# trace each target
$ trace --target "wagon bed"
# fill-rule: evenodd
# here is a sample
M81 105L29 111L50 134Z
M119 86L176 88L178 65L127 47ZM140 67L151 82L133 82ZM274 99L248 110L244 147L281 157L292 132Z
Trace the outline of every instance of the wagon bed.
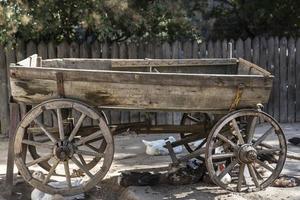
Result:
M157 59L53 59L40 60L35 62L28 60L10 66L11 88L13 98L17 101L34 104L56 97L62 96L75 99L79 99L92 105L99 106L103 108L110 108L144 110L199 111L220 111L229 109L239 89L243 89L238 108L255 107L257 103L267 103L272 86L273 75L261 68L241 58L238 59Z

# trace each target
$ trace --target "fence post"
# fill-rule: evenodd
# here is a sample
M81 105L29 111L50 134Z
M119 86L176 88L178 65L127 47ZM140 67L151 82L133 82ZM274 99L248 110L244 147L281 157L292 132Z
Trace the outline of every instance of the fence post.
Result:
M1 134L8 135L9 125L9 118L8 120L9 114L9 106L8 99L9 101L8 89L8 85L7 68L5 55L5 51L3 46L0 46L0 90L0 114Z

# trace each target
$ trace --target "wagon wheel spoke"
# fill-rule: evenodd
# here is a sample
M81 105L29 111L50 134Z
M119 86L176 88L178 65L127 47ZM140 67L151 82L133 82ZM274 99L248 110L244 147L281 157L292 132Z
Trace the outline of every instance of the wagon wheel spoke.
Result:
M251 164L247 164L249 171L250 174L252 178L252 180L257 188L261 187L260 186L259 181L258 183L258 179L255 172L254 168Z
M34 121L39 127L49 138L54 144L55 142L56 144L57 140L53 134L47 131L45 126L40 122L36 119L34 119Z
M51 177L55 172L56 167L57 167L60 162L59 160L56 160L55 163L54 163L49 171L49 172L43 182L43 184L47 184Z
M235 154L233 153L222 153L224 154L220 153L218 154L216 154L212 155L212 159L215 160L225 158L231 158L235 157Z
M81 163L82 163L82 165L86 166L87 164L82 155L83 154L77 154L79 158Z
M271 149L261 149L257 150L258 154L258 155L263 154L274 154L279 151L281 151L281 149L277 148L273 148Z
M68 139L70 141L72 141L75 136L77 133L82 124L82 123L86 116L84 113L82 113L76 124L71 133Z
M218 139L219 138L226 143L230 144L234 149L237 149L237 145L230 140L228 138L223 135L219 134L217 134Z
M274 128L273 126L269 128L261 137L257 139L255 143L253 145L255 148L257 146L269 136L272 132Z
M83 150L75 150L75 153L78 154L90 156L101 157L103 157L104 154L102 153L94 152Z
M98 152L100 150L98 149L92 145L88 143L84 144L89 148L93 150L94 151Z
M74 163L76 165L85 173L92 179L93 179L93 174L91 174L87 168L83 165L73 156L72 155L71 159Z
M239 128L236 120L234 119L233 119L230 124L234 130L233 135L236 135L238 138L240 144L244 144L245 143L242 135Z
M70 174L69 165L68 161L64 161L64 166L66 178L66 181L70 190L71 186L72 187Z
M42 162L50 160L53 156L52 152L51 154L49 154L45 156L39 157L39 158L34 160L27 163L26 166L29 167L39 163Z
M248 133L247 138L247 143L251 143L254 135L256 124L257 126L258 117L256 116L254 116L251 121L251 122L247 128L248 128L247 133Z
M64 140L65 136L64 132L63 121L62 116L61 109L57 108L59 109L56 109L57 115L58 126L59 130L59 134L60 140Z
M257 158L255 162L266 169L273 173L274 172L274 168L272 166L268 165L267 164L263 162L258 159Z
M74 144L76 144L78 146L82 145L90 141L91 140L96 139L102 136L103 135L98 135L102 133L100 130L98 131L97 131L87 136L82 138Z
M22 142L22 143L33 146L38 147L46 148L49 149L53 149L53 145L42 143L31 140L24 139Z
M237 191L240 192L241 190L242 184L244 180L244 174L245 164L243 163L241 163L239 169L239 174L237 186Z
M238 161L234 160L221 172L218 176L219 181L220 180L228 173L236 166L237 162Z

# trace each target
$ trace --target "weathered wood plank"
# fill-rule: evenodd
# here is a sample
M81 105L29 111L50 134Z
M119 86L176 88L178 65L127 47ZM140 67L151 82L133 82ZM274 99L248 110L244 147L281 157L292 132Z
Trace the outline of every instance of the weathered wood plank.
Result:
M100 44L98 40L95 40L91 45L91 57L94 58L100 58L101 56L101 48Z
M207 57L207 53L206 42L202 41L199 46L200 56L200 58L206 58Z
M192 58L192 43L189 39L187 42L186 40L183 44L183 57L186 59Z
M0 91L0 114L1 134L8 135L9 127L9 98L8 83L7 70L6 57L5 50L3 46L0 46Z
M300 75L299 77L300 71L300 38L298 38L296 42L296 56L295 54L296 60L296 91L296 121L299 122L300 120Z
M261 39L260 37L260 46L259 50L260 48L259 64L260 67L266 69L267 65L267 42L265 38L266 37L262 37Z
M127 46L125 42L123 42L118 46L120 47L119 56L121 59L125 59L128 58L128 50ZM130 121L130 112L126 111L121 111L121 123L129 123Z
M295 42L294 38L289 38L288 43L288 66L287 64L288 70L287 74L288 76L288 89L287 94L288 92L287 101L287 110L288 122L290 122L290 123L295 121L295 110L296 94L295 96L296 90L296 84L295 77L296 79L295 72L296 72L295 67Z
M36 42L30 41L26 44L26 56L28 57L32 55L37 53L37 48L35 43Z
M255 37L252 42L253 52L253 57L252 62L255 64L259 64L259 59L260 47L259 49L260 45L259 47L260 44L259 37Z
M112 110L110 111L111 123L114 124L119 124L121 120L121 112L118 110ZM117 42L113 42L112 46L111 47L111 58L119 58L119 46Z
M207 47L208 53L208 58L214 58L214 48L213 41L210 40L208 43L208 49Z
M287 116L287 92L288 88L287 77L287 58L286 54L287 48L287 41L286 37L282 37L280 41L280 121L282 122L286 122L288 121Z
M109 58L110 56L110 47L109 47L107 42L105 42L101 44L102 52L102 58Z
M222 51L221 44L220 40L217 40L214 44L214 58L221 58L222 56Z
M268 99L270 90L272 86L272 77L250 76L202 75L198 75L147 73L122 72L104 71L74 70L38 68L12 67L11 72L13 90L13 96L18 100L26 102L39 102L57 95L56 90L56 74L58 71L62 73L65 81L65 95L77 99L81 99L94 105L100 105L104 107L119 108L128 107L134 109L150 109L177 110L221 109L228 108L236 92L236 89L239 84L244 84L246 89L241 100L240 106L254 105L258 102L265 103ZM226 94L220 98L221 93ZM213 108L210 107L213 102Z
M244 41L243 43L242 39L238 39L236 43L236 57L239 58L239 57L244 58Z
M64 41L58 45L57 48L57 57L60 58L66 58L70 57L69 45L67 41Z
M252 50L251 44L252 42L250 38L247 38L244 42L244 51L245 49L244 54L244 58L249 61L253 60L252 59L251 49Z
M225 38L222 42L222 58L228 58L229 57L228 54L228 43L226 39Z
M274 91L274 115L275 119L280 120L280 60L279 43L279 39L280 38L276 37L274 39L274 77L275 77L273 85Z
M56 54L56 48L53 42L49 42L48 45L48 58L56 58L57 57Z
M90 45L86 42L84 42L79 45L80 47L80 57L83 58L90 58L91 56L91 52Z
M16 51L16 57L17 61L20 61L26 58L26 46L24 41L19 39L17 40Z
M195 58L199 58L199 46L197 41L195 41L197 40L193 41L192 46L192 57ZM171 58L171 56L169 57L163 57L166 58Z
M267 49L268 53L267 60L267 69L270 73L274 75L274 56L275 52L274 45L274 38L272 37L270 37L267 42ZM274 113L274 89L275 91L274 84L271 92L270 99L267 105L267 110L268 114L272 115L273 117ZM273 78L276 79L277 77Z

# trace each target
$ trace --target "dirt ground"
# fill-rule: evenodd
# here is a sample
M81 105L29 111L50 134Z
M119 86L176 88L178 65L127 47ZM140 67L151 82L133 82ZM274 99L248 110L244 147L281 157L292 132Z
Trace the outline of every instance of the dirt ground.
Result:
M158 168L158 172L168 165L171 161L169 156L150 156L145 154L145 147L141 140L143 139L152 140L164 138L170 135L126 135L115 137L115 155L113 164L103 183L87 194L87 199L101 199L105 200L124 199L154 199L158 200L163 199L169 200L174 199L190 200L197 199L201 200L208 199L226 199L230 200L241 199L257 200L259 199L272 200L277 199L300 200L300 187L288 188L280 188L270 187L263 191L252 193L230 193L214 186L201 183L183 186L174 186L160 185L152 187L136 187L122 188L116 184L116 178L120 173L121 171L137 169L152 170L152 168ZM1 139L0 144L0 194L4 195L6 199L29 199L32 188L23 182L21 178L17 178L17 183L14 189L14 197L6 197L4 194L5 182L4 183L6 169L7 149L7 139ZM300 177L300 161L291 160L287 159L282 175L285 174ZM300 123L293 124L282 124L287 139L296 136L300 136ZM293 146L289 144L288 147L288 151L296 152L300 154L300 146Z

